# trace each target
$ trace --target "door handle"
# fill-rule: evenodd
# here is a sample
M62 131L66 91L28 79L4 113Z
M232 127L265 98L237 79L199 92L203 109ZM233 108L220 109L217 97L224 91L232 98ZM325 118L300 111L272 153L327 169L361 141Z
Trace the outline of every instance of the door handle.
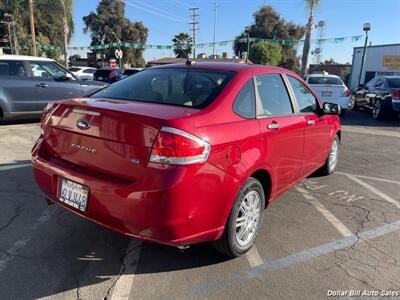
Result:
M315 125L315 120L309 120L308 119L307 124L313 126L311 125Z
M48 87L48 84L42 83L35 85L38 87L44 88Z
M276 130L280 128L281 127L279 123L274 122L272 123L267 125L267 128L271 130Z

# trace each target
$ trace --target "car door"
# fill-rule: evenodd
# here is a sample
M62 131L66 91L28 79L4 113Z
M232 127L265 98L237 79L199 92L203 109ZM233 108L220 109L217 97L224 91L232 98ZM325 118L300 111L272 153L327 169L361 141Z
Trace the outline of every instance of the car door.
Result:
M302 160L304 137L304 127L302 118L294 113L294 108L285 83L282 76L277 73L269 73L255 76L257 102L258 100L257 115L259 123L265 161L273 169L273 190L275 196L286 190L290 186L299 178L299 169Z
M29 68L35 82L36 90L36 95L37 95L35 103L36 110L43 110L48 102L76 97L82 95L82 87L81 85L82 81L76 79L53 61L29 61Z
M31 113L35 111L35 108L33 104L33 100L35 97L35 85L26 69L26 66L23 61L13 60L0 60L0 97L1 105L6 113L15 114L15 115L22 114Z
M303 177L307 176L321 166L326 160L330 146L330 139L331 127L328 117L318 113L317 107L319 104L315 96L307 86L297 78L287 75L287 79L296 101L297 108L299 113L304 130L304 149L301 166L300 176Z

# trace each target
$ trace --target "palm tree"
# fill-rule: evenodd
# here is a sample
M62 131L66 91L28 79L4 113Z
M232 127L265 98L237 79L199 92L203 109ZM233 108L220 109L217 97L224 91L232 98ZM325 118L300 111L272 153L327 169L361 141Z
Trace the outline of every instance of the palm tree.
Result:
M172 40L174 44L174 50L176 57L181 58L187 58L192 51L192 38L188 33L180 32L179 34L175 35L173 39Z
M319 0L305 0L306 2L308 13L308 22L306 26L306 32L303 49L302 58L301 71L301 75L304 76L305 74L308 61L308 57L310 49L311 40L311 36L313 28L313 22L315 9L316 9L320 2Z

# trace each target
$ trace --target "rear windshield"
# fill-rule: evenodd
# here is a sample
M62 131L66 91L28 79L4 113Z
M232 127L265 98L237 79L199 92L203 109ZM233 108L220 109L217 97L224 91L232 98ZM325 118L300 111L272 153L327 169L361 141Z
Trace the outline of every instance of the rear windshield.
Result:
M319 85L317 84L335 85L343 85L341 79L334 77L326 77L323 76L319 77L309 77L308 82L310 84L314 84Z
M139 70L130 70L128 69L124 71L123 74L124 75L132 75L139 72Z
M208 70L197 70L196 69L152 69L145 70L125 79L115 83L93 95L94 98L104 98L148 102L198 108L204 108L213 101L230 80L233 76L233 72Z
M101 76L106 77L110 74L111 70L96 70L94 73L95 76Z
M390 78L389 80L388 78L389 86L389 87L394 88L400 88L400 78Z

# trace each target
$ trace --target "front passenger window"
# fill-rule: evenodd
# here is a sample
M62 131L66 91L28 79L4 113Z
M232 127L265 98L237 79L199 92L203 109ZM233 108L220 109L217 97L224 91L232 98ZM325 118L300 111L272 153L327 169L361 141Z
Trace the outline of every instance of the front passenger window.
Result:
M291 85L298 103L300 113L304 113L315 112L316 110L316 105L317 101L313 94L312 93L304 84L294 77L289 76L287 77Z

